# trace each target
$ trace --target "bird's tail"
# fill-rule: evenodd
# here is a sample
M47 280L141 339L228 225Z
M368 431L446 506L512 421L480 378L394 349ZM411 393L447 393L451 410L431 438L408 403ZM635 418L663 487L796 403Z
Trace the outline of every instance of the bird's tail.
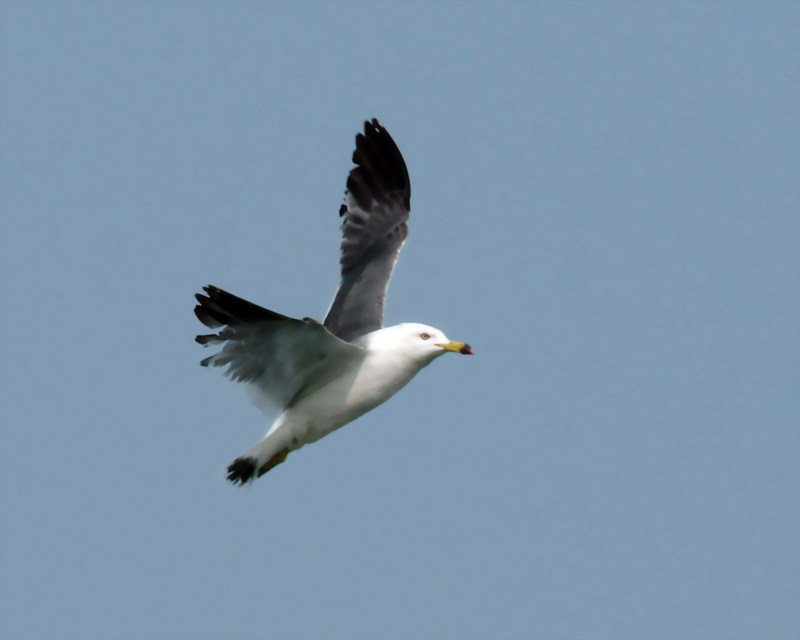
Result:
M268 471L284 461L289 453L289 448L287 446L273 455L262 464L255 457L246 455L238 457L227 466L227 479L234 484L243 485L252 480L263 475Z
M285 460L291 450L297 448L294 443L288 440L279 428L281 418L279 418L263 439L229 464L227 468L227 479L234 484L243 485L261 476Z

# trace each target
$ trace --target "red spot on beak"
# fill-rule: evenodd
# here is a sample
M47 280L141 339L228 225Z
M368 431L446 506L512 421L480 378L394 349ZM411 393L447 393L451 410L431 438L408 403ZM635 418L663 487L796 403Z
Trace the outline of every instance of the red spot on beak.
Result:
M460 350L461 355L462 354L469 355L474 355L474 352L472 348L469 344L465 344Z

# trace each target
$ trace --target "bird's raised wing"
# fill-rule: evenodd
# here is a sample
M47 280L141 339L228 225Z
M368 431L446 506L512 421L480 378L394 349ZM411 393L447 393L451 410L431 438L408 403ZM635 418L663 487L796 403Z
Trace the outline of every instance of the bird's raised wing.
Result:
M365 123L363 134L357 134L353 161L356 165L348 176L345 201L339 211L343 218L341 252L341 283L324 323L331 332L343 340L350 341L383 326L384 303L389 281L401 248L407 236L407 224L410 208L410 183L407 169L400 151L387 131L377 120Z
M327 379L326 371L334 361L340 365L363 357L363 350L336 337L315 320L290 318L261 307L213 286L205 286L206 295L196 294L198 304L194 310L199 320L209 328L222 328L217 334L197 335L196 341L205 346L224 345L219 352L200 361L203 366L227 367L225 374L234 381L250 383L254 401L264 410L281 409L314 390L318 381ZM262 400L267 401L271 406L265 406Z

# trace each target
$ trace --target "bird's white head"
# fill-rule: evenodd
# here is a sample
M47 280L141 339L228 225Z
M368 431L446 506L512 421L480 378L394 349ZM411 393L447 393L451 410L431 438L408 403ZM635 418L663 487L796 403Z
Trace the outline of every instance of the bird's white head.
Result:
M373 350L399 350L414 360L428 362L439 356L449 352L468 354L474 353L470 345L463 342L450 340L440 329L417 323L404 323L384 328L368 334L368 349Z

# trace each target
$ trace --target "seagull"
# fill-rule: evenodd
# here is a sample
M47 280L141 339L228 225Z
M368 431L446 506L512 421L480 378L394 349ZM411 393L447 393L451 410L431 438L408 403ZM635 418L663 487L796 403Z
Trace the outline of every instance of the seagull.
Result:
M229 378L244 385L252 401L269 416L276 416L263 439L229 464L226 478L235 485L244 485L284 462L289 453L316 441L387 401L422 369L444 353L474 354L469 344L448 339L441 330L420 323L405 323L383 327L385 296L396 261L406 239L410 205L410 183L406 164L392 137L377 119L364 123L364 132L357 134L352 168L347 179L344 203L340 207L342 233L340 263L341 279L339 288L322 324L310 318L296 319L266 309L211 285L203 287L204 294L196 294L195 315L204 325L219 332L195 337L203 347L220 347L219 351L201 361L202 366L222 367Z

